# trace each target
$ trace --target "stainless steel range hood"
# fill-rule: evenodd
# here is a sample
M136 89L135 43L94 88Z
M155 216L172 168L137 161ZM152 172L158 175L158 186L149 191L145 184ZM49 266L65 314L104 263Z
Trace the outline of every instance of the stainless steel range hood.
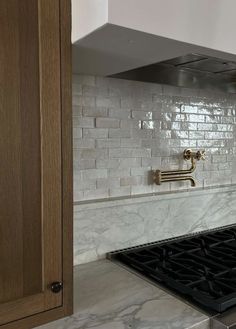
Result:
M174 86L212 90L230 93L236 93L236 62L223 60L218 58L191 53L186 55L177 57L172 59L126 71L121 73L110 75L111 77L132 80L165 84Z
M213 91L222 91L228 93L236 93L236 54L232 54L192 44L122 27L122 26L107 24L87 35L73 44L73 72L79 74L88 74L113 77L131 80L151 82L170 85L190 88L205 89Z
M100 0L82 1L72 0L73 8L73 31L72 35L73 45L73 73L88 74L169 84L176 86L207 89L221 91L229 93L236 93L236 51L235 34L236 22L235 17L236 1L232 0L228 1L184 0L175 1L171 0L151 0L147 1L141 0Z

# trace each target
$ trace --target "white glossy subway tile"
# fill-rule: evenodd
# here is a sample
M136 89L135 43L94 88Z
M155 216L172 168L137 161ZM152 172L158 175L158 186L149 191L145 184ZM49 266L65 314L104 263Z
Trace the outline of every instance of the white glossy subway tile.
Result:
M177 190L187 186L179 183L165 184L160 186L150 185L148 178L148 170L154 169L179 168L184 168L186 164L181 157L185 147L206 149L207 159L205 163L198 163L196 174L198 187L219 185L232 181L236 174L233 163L236 163L236 118L236 97L227 95L159 85L155 84L92 76L83 76L73 75L73 117L74 169L81 179L85 180L85 174L81 175L86 170L86 177L95 177L95 170L106 170L106 177L96 177L97 184L91 188L85 184L80 185L80 191L77 187L78 181L75 180L75 200L78 201L128 195ZM122 179L122 184L130 184L121 188L115 184ZM103 182L106 188L102 187Z
M120 126L120 121L119 119L109 118L97 118L95 119L96 121L96 127L99 128L119 128Z
M104 107L83 107L82 112L84 117L92 117L96 118L101 117L107 117L108 115L108 109Z

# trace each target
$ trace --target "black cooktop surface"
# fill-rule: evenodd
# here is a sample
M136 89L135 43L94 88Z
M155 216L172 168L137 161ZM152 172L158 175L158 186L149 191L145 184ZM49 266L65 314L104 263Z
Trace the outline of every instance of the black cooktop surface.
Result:
M236 305L236 227L234 227L176 240L170 240L166 242L159 242L111 253L109 256L113 259L115 259L152 280L164 286L194 302L206 309L218 312L222 312L231 307Z

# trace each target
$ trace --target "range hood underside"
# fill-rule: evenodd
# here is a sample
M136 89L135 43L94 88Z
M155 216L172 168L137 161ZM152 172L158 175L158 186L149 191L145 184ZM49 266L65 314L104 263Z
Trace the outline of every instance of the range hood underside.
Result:
M236 93L236 62L227 61L217 58L196 54L187 54L189 55L180 56L176 58L158 63L149 65L113 75L110 77L132 80L165 84L180 87L194 88L219 91L229 93Z
M87 74L150 82L190 88L206 89L216 91L221 91L229 93L236 93L236 55L179 41L158 36L110 24L106 24L73 44L73 73L80 74Z

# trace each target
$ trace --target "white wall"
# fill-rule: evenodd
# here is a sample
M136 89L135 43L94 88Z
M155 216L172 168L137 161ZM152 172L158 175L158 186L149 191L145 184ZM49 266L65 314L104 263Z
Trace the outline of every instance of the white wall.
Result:
M236 54L235 32L236 28L235 12L236 12L236 0L180 0L176 1L170 0L109 0L109 23L115 24L141 31L182 41L214 49L228 52Z
M108 19L108 0L72 0L72 42L74 42L90 33L106 23L107 23Z
M73 30L72 41L74 42L82 38L96 29L108 23L152 34L217 50L227 52L232 54L236 54L235 32L236 28L235 12L236 12L236 0L180 0L176 1L170 0L72 0L73 8Z

